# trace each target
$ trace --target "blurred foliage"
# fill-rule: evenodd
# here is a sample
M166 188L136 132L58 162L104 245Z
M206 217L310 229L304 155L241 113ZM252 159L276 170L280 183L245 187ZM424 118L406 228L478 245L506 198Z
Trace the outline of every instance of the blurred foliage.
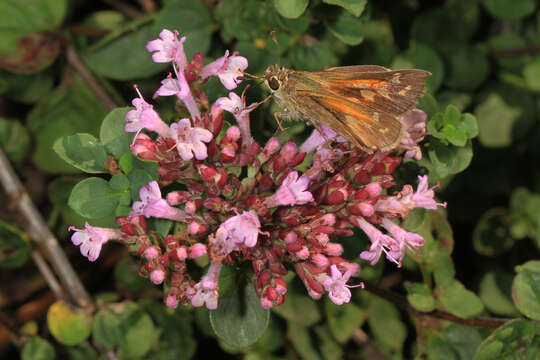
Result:
M188 57L201 50L209 60L222 56L226 49L237 51L249 59L249 73L260 74L272 63L308 71L337 65L376 64L395 69L418 67L433 73L427 81L428 92L419 105L428 115L429 136L423 144L423 160L404 164L413 173L426 172L444 188L438 195L448 202L448 213L417 211L407 218L406 229L420 233L426 239L422 257L407 260L398 275L406 281L395 285L395 268L381 264L363 269L360 277L371 283L385 284L406 295L409 306L419 311L441 310L462 318L496 316L516 318L495 331L407 314L391 303L360 289L354 290L353 301L339 308L327 300L314 301L298 289L298 279L291 278L286 303L269 313L260 313L246 286L244 303L234 300L246 282L229 285L221 299L231 307L210 313L205 309L166 309L149 283L139 280L133 260L119 260L112 276L95 293L100 309L92 316L76 313L60 301L49 308L46 324L40 323L20 352L21 359L101 359L108 350L123 359L186 359L211 356L252 359L308 359L373 358L381 354L387 358L468 359L533 359L540 351L540 328L534 320L540 320L540 269L538 259L540 244L540 171L533 165L540 162L540 8L535 0L370 1L362 0L175 0L101 3L61 0L1 1L0 6L0 106L0 145L17 169L30 168L47 176L48 202L42 209L52 212L50 226L67 241L66 224L80 225L90 218L93 225L110 226L112 217L128 213L127 205L138 197L137 188L158 176L154 165L136 159L129 153L129 138L122 130L126 107L107 113L104 105L66 59L65 44L75 45L86 66L97 76L100 84L121 107L128 104L134 95L130 85L138 83L149 92L157 88L165 66L153 63L143 46L164 28L177 29L188 38L185 44ZM32 248L24 233L1 221L0 226L0 265L5 271L25 264ZM258 139L271 136L277 128L273 119L274 103L253 115L251 124ZM104 178L108 156L116 158L123 173ZM363 242L344 239L346 253L358 254ZM247 92L252 101L261 100L266 94L255 85ZM211 101L218 97L216 82L208 81L207 90ZM302 124L290 128L288 136L304 136ZM170 221L151 224L158 233L171 227ZM160 106L174 112L173 103L160 99ZM123 10L122 4L138 9L136 16ZM95 175L79 182L81 170ZM235 336L240 327L247 337ZM274 30L278 46L269 34ZM114 286L119 294L107 293ZM6 349L6 359L15 350ZM411 180L404 171L403 181Z

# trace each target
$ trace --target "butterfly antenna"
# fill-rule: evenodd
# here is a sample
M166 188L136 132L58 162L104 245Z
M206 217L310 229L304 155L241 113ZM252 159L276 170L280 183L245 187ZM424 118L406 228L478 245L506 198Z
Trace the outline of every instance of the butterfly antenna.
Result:
M270 35L273 41L276 45L278 53L278 66L281 66L280 55L281 53L279 43L275 35L276 31L274 30L273 29L270 33Z

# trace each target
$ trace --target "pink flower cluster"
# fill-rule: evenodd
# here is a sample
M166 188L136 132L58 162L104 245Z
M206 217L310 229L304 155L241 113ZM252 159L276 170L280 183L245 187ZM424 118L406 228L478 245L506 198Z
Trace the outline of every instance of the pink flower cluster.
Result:
M97 258L103 244L112 238L128 245L143 262L139 272L156 284L166 283L165 304L172 308L183 302L214 309L218 306L218 278L223 265L250 260L254 271L253 279L256 291L264 308L280 305L285 300L287 286L283 278L290 269L295 271L312 297L318 299L325 293L338 305L351 301L349 279L359 272L359 264L341 257L343 248L337 237L353 235L353 228L362 229L372 244L358 256L373 265L384 255L400 267L407 250L415 252L423 245L423 237L400 228L399 223L414 208L436 209L440 204L435 201L433 188L428 188L428 176L420 176L416 192L409 184L396 193L388 193L395 184L392 174L403 158L390 152L367 154L350 144L332 130L322 125L323 135L316 131L299 147L293 140L283 143L272 137L263 147L251 137L249 114L258 104L246 105L245 97L231 92L210 106L201 86L211 76L217 76L227 90L236 88L248 63L243 57L228 52L221 58L203 67L204 57L197 53L189 64L183 49L184 37L178 40L178 33L163 29L160 38L147 43L154 62L171 62L174 71L164 80L154 96L176 96L185 109L186 117L167 125L141 95L133 100L134 109L127 113L125 131L136 133L131 148L138 158L159 162L159 181L152 181L140 189L140 201L133 202L130 216L117 218L120 229L104 229L87 225L73 234L72 240L91 261ZM422 157L418 142L425 136L425 113L415 110L402 119L408 130L401 147L407 157ZM183 229L161 238L146 228L146 217L168 219L181 224ZM209 256L210 265L205 275L197 281L188 271L187 260ZM238 124L223 130L223 111L231 112ZM184 190L168 190L171 183L183 184Z

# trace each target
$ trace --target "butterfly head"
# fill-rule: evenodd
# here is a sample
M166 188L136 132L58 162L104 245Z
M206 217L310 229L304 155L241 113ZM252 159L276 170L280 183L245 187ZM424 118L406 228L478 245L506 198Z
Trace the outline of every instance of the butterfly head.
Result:
M277 65L273 65L268 67L264 74L263 79L265 83L272 93L278 91L281 87L284 81L286 81L287 73L286 69L282 68Z

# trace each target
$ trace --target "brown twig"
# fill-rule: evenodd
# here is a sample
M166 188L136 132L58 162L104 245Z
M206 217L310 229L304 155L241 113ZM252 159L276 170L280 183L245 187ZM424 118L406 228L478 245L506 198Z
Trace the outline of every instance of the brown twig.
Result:
M136 8L129 4L119 0L103 0L103 2L104 2L120 12L129 18L134 19L138 18L144 15L143 13Z
M540 46L528 46L528 47L509 49L494 50L490 52L491 57L496 57L515 56L520 55L535 54L540 53Z
M386 360L386 357L381 353L377 347L372 344L367 335L361 328L357 328L353 333L352 339L358 344L363 346L365 351L367 354L369 359L378 360Z
M36 249L32 253L32 257L36 266L39 270L51 290L55 295L56 299L62 299L64 296L61 286L49 266L44 259L40 253Z
M99 28L83 26L78 26L74 25L69 27L69 31L74 34L87 36L92 37L102 37L108 35L111 31Z
M509 321L508 319L488 318L484 318L468 319L459 317L444 311L436 310L429 312L423 312L416 309L410 305L404 296L396 294L390 291L382 289L372 285L365 283L365 289L371 293L391 302L403 310L408 311L419 317L429 317L446 320L466 325L478 327L497 328Z
M79 74L86 82L90 88L109 110L117 109L117 106L100 84L84 63L80 58L75 48L72 44L68 44L66 51L66 56L69 63Z
M89 308L93 306L91 299L58 243L58 241L48 228L45 221L31 200L26 190L19 179L4 153L0 148L0 181L11 201L17 208L27 223L27 227L26 231L35 242L45 251L48 258L63 285L65 291L68 293L75 304L83 308Z

